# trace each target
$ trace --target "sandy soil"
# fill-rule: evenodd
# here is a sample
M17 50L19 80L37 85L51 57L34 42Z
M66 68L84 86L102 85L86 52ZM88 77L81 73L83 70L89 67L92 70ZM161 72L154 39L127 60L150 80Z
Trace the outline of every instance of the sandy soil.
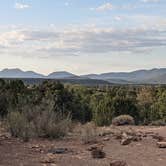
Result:
M161 149L156 146L157 140L153 139L150 135L152 133L159 133L161 136L166 137L166 127L158 127L160 128L152 127L132 127L132 130L135 132L149 133L148 137L144 137L141 141L135 142L125 146L121 145L119 140L115 139L112 135L100 136L98 138L98 145L103 144L103 150L106 154L106 158L102 159L92 159L91 152L87 150L91 145L82 143L79 137L70 137L62 140L58 140L36 139L26 143L14 138L8 137L2 132L0 132L0 166L108 166L112 160L122 160L126 161L129 166L166 166L166 149ZM49 149L58 148L67 148L68 152L65 154L53 154L49 153ZM106 128L103 130L110 131L122 130L126 131L131 130L131 127L115 127L113 128Z

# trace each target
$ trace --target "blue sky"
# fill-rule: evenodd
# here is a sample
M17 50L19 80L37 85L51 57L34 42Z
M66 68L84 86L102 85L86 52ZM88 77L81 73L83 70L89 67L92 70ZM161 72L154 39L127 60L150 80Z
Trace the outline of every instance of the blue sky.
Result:
M166 9L166 0L78 0L0 0L1 3L0 8L0 69L7 68L20 68L24 70L33 70L46 74L55 71L66 70L77 74L98 73L116 71L128 71L145 68L162 67L166 67Z

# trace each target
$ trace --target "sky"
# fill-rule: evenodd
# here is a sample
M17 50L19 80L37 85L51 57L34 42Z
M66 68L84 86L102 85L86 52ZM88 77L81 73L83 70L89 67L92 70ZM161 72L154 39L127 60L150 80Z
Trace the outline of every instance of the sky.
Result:
M0 0L0 70L7 68L19 68L26 71L31 70L45 74L57 71L66 71L78 74L99 73L125 71L131 71L139 69L146 69L166 67L166 0L4 0Z

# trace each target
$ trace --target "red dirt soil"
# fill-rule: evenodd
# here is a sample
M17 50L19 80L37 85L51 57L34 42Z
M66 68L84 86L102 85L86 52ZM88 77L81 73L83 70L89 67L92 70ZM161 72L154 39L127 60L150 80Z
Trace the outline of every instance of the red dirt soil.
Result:
M119 141L111 136L104 136L98 138L99 144L103 144L103 150L106 154L106 158L102 159L93 159L91 155L91 151L86 150L91 146L87 144L86 145L82 143L79 137L72 137L60 140L58 140L36 139L26 143L21 141L21 140L9 137L9 138L5 137L1 131L0 133L0 166L109 166L112 160L124 160L130 166L166 166L166 149L162 149L158 148L156 144L156 140L150 137L146 137L142 140L137 142L133 142L126 146L122 146ZM166 127L158 127L160 128L152 127L132 127L132 130L136 131L147 132L153 132L158 133L162 136L166 137ZM65 154L52 154L48 153L49 149L58 148L65 148L69 149L69 152ZM128 127L117 127L118 130L128 130ZM109 140L105 141L103 139L109 137ZM112 130L110 127L105 130Z

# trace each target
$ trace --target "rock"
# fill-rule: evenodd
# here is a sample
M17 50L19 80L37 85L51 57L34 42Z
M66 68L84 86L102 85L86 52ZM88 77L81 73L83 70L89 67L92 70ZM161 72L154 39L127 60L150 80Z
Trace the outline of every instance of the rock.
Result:
M48 150L48 153L55 154L64 154L69 152L70 151L66 148L55 148Z
M88 151L92 151L98 149L98 147L96 146L92 146L87 149Z
M6 133L2 134L0 134L0 139L4 140L7 139L11 138L10 134Z
M134 136L133 136L132 140L137 142L142 140L142 137L140 135L136 135Z
M103 137L103 141L109 141L111 139L109 137L105 137L104 139Z
M38 145L32 145L31 148L34 149L40 148L40 146Z
M121 145L126 145L130 144L133 138L132 136L129 136L125 133L123 133L122 136Z
M86 150L91 151L98 149L99 149L103 150L104 144L102 143L98 144L95 144L91 146Z
M152 135L152 138L158 140L159 142L164 141L165 141L165 138L164 137L157 134Z
M142 137L145 138L147 137L147 134L143 133L145 134L142 134Z
M137 142L142 140L142 135L140 134L138 134L134 132L132 133L122 133L121 145L127 145L131 143L133 141Z
M122 134L118 133L120 134L117 133L115 134L114 135L115 139L119 140L122 139Z
M93 158L100 159L105 158L106 155L104 151L103 150L103 146L93 146L90 148L89 149L91 152L91 154Z
M151 131L148 131L144 133L147 135L153 135L155 133Z
M121 140L121 145L129 145L130 144L132 140L129 138L125 138Z
M31 145L30 147L33 151L37 152L44 153L44 151L42 147L38 145Z
M55 163L55 161L53 157L49 155L48 154L45 158L44 156L44 159L42 159L41 163L47 164L51 164Z
M157 142L157 146L160 148L166 148L166 142Z
M91 153L92 157L96 159L100 159L105 158L106 154L105 153L102 149L98 148L94 149L91 151Z
M125 132L122 133L122 138L128 138L128 134Z
M124 161L118 160L114 160L116 161L112 161L110 164L110 166L127 166L127 163Z

